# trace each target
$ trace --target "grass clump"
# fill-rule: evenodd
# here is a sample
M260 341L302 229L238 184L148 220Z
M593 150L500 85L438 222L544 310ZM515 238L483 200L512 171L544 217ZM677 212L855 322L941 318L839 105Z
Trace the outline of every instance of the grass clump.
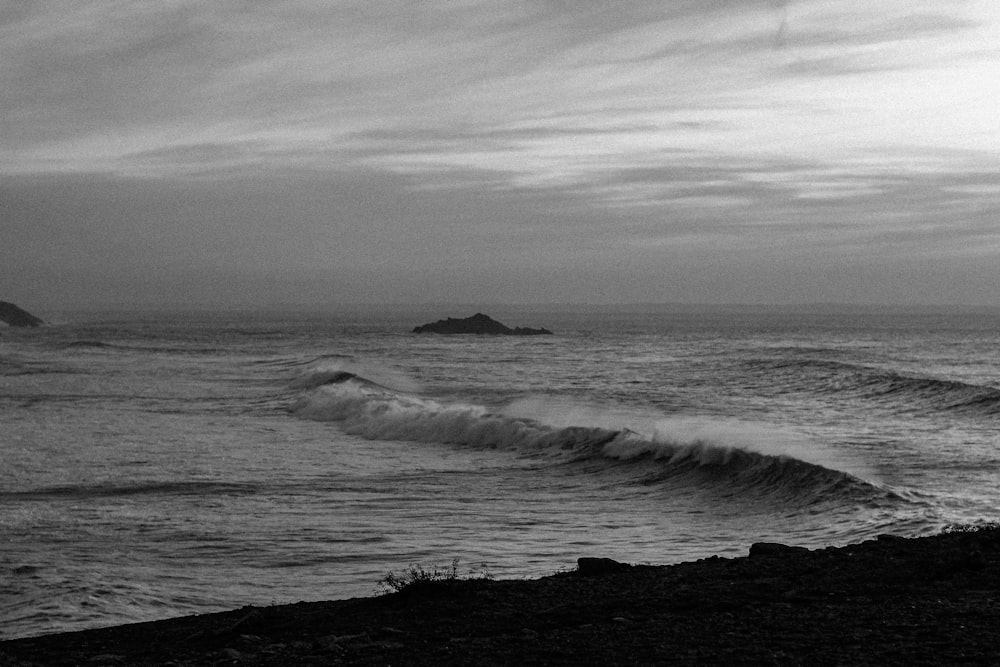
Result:
M427 569L420 565L412 565L400 573L390 571L381 579L377 583L378 594L411 593L417 590L425 590L435 588L444 588L459 581L478 580L493 580L493 575L489 573L486 563L482 564L479 570L470 570L469 574L464 577L459 574L459 559L454 557L449 567Z
M974 523L954 523L946 525L941 532L945 534L964 533L974 533L996 531L1000 530L1000 522L996 521L987 521L983 521Z

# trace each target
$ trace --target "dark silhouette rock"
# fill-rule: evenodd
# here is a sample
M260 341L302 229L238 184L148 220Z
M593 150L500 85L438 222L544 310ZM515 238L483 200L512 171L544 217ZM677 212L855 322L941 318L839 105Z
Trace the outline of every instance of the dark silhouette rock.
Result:
M37 327L44 323L41 319L31 314L12 303L0 301L0 322L6 323L7 325L21 327Z
M878 534L876 539L881 542L894 542L898 543L905 540L906 538L898 535L890 534L886 533Z
M272 665L327 664L358 665L404 664L417 666L470 665L842 664L853 665L1000 664L1000 603L1000 524L977 529L902 540L879 540L815 550L787 547L767 557L715 558L663 566L636 565L607 576L582 576L574 570L532 580L460 579L382 596L243 609L59 634L0 641L0 665L201 665L230 664ZM957 567L971 552L982 565L977 569Z
M542 328L538 329L517 327L512 329L482 313L478 313L468 318L450 318L415 327L413 333L461 334L526 336L535 335L552 335L552 331Z
M632 565L627 563L623 563L610 558L596 557L582 557L577 560L578 568L577 573L584 576L596 576L627 571L631 569Z
M799 553L809 551L805 547L785 545L785 544L769 542L758 542L751 545L749 552L749 557L768 556L781 556L793 553Z

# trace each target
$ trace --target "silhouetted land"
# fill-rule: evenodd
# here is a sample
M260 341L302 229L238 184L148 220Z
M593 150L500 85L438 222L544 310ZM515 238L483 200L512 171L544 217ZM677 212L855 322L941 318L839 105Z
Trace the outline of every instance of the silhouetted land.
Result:
M465 318L450 318L414 327L412 333L460 334L524 336L545 335L552 335L552 332L544 328L525 328L521 327L511 328L482 313L476 313L475 315Z
M37 327L44 323L41 319L22 309L18 306L10 302L0 301L0 322L4 323L10 326L25 327Z
M994 527L916 539L884 538L850 546L812 551L755 544L749 557L731 559L713 558L670 566L635 566L585 561L578 570L529 581L454 580L415 584L389 596L260 608L246 607L235 611L0 643L0 665L152 664L195 665L313 665L336 664L391 665L768 664L1000 664L1000 529Z

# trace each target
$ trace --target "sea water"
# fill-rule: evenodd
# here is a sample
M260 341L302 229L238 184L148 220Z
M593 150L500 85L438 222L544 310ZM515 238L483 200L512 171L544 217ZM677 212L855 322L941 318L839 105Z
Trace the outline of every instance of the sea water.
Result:
M572 568L580 555L659 565L713 555L739 556L756 540L816 547L853 542L884 533L923 535L953 524L996 520L1000 511L1000 317L995 313L764 312L746 308L636 312L490 312L511 326L548 327L556 335L521 337L415 335L412 326L460 312L265 314L64 314L39 330L0 329L0 639L261 605L371 595L384 574L418 564L429 569L459 560L459 572L487 570L498 578L532 577Z

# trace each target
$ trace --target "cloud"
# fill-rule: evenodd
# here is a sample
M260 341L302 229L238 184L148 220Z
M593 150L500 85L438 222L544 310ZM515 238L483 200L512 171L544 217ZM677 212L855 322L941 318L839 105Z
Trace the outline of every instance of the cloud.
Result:
M837 271L877 277L876 256L910 276L930 257L996 258L994 173L1000 151L994 100L1000 99L1000 8L990 1L743 0L651 2L476 0L412 3L388 0L249 2L244 0L137 2L39 0L0 10L0 90L2 251L11 268L44 267L53 282L63 270L100 273L103 256L114 257L139 282L145 269L171 285L190 284L179 276L268 272L293 286L308 283L320 294L326 272L345 281L344 298L361 298L365 284L387 299L468 285L468 293L522 295L533 284L550 297L628 298L629 284L649 298L668 279L695 299L730 292L761 299L782 275L825 295L826 287L804 276L810 264L825 267L828 283L858 292ZM754 268L770 277L753 293ZM381 278L371 277L381 265L394 267Z
M431 163L465 171L473 160L489 171L507 157L534 164L530 178L520 169L516 182L563 182L581 154L597 156L618 167L632 154L640 165L673 150L714 151L736 139L744 152L780 154L805 143L810 151L841 143L839 136L823 139L823 122L812 109L838 103L838 91L810 89L811 82L833 75L876 76L935 63L942 58L970 57L975 38L961 51L954 36L976 36L989 16L977 16L963 4L946 13L938 5L893 2L875 9L854 1L615 3L436 2L416 4L384 1L329 3L299 1L274 5L227 1L118 4L88 0L66 7L44 2L7 23L1 48L6 67L0 91L14 142L8 147L7 170L46 170L59 158L69 170L128 170L136 155L177 152L194 145L258 146L243 155L256 166L272 160L282 169L294 152L319 166L326 157L335 163L378 151L386 168L426 170ZM846 132L855 133L855 118L879 103L866 92L877 80L864 78L856 84L859 107L845 109ZM893 138L892 125L875 110L873 134ZM400 163L392 165L392 140L399 143ZM774 34L780 28L783 46L775 50ZM414 155L418 142L425 157L418 165ZM809 84L781 84L789 75ZM765 126L763 118L778 119L777 127ZM867 144L875 139L862 131L860 140ZM224 167L234 159L219 153Z

